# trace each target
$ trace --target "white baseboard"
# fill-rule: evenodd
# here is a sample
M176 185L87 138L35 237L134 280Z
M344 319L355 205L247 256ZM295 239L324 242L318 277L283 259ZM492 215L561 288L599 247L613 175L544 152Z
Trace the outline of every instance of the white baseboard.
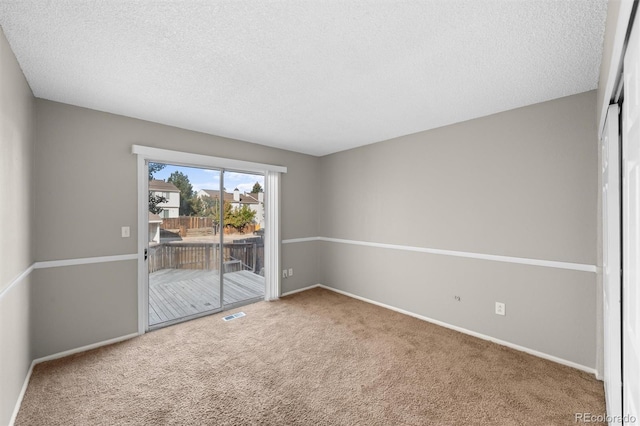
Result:
M35 361L32 362L26 376L20 393L17 400L11 417L9 421L8 426L14 426L15 421L17 417L20 407L28 386L33 369L35 365Z
M34 363L37 364L47 361L53 360L61 358L78 353L87 351L112 344L124 341L139 336L138 332L126 335L99 342L65 351L39 358L34 360Z
M20 393L17 400L11 417L9 421L9 426L13 426L16 419L23 399L25 394L35 365L43 362L61 358L78 353L83 352L127 340L139 336L138 332L126 335L104 341L95 343L81 347L61 352L33 360L27 373Z
M294 290L281 294L281 297L289 296L290 295L301 292L305 291L322 286L321 284L317 284Z
M296 292L318 287L332 291L349 297L369 303L388 309L437 325L469 335L523 352L567 366L583 371L587 372L596 376L597 372L595 368L588 367L583 365L548 354L486 335L424 316L402 309L359 296L345 291L340 290L321 284L308 287L304 289L296 290Z

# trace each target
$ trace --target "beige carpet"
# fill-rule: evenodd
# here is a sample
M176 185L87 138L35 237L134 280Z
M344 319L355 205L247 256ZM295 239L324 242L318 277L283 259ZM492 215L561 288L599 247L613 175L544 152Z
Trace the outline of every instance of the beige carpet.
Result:
M478 424L575 425L574 412L604 414L603 384L588 374L321 289L314 289L269 303L263 302L241 308L248 316L224 323L220 314L159 330L132 340L36 366L17 419L16 425L246 425L461 425Z

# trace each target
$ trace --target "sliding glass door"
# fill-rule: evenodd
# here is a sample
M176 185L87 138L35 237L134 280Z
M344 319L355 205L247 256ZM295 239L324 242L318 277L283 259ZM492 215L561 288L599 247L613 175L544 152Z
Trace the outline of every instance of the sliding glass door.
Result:
M148 215L149 219L148 246L146 250L148 270L148 329L154 329L262 299L264 294L264 177L260 175L148 162ZM225 190L228 184L233 190Z
M148 297L149 301L148 318L149 328L156 328L221 310L220 254L216 223L218 210L207 201L219 199L219 189L214 184L220 181L221 171L180 166L162 163L149 163L149 239L147 252L148 272ZM200 189L194 188L194 183L206 180L211 181L213 189L207 189L205 202Z

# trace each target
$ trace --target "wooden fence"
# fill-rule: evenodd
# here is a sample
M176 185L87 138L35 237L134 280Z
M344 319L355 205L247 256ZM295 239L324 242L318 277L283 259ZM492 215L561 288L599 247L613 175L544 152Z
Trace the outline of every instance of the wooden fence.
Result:
M213 219L208 217L182 216L175 218L164 218L161 227L163 229L179 229L183 228L187 229L202 228L209 228L213 227Z
M212 218L208 217L182 216L175 218L164 218L160 229L177 231L180 236L183 237L191 235L190 230L203 230L207 229L215 234L218 232L218 224L214 222ZM252 234L256 229L256 224L249 224L239 233L248 234ZM234 234L240 232L234 228L227 226L224 230L224 234ZM196 233L199 231L194 231L192 232Z
M220 243L191 243L169 242L150 246L148 250L148 259L149 273L164 269L185 269L218 270L220 263ZM247 270L259 273L264 263L264 244L260 242L243 242L223 245L223 267L225 272L232 272Z

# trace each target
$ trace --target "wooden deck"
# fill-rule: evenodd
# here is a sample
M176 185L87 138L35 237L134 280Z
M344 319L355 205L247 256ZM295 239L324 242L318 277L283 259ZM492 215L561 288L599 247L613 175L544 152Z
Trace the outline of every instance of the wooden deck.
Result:
M149 326L152 327L161 323L172 321L185 317L202 313L220 308L219 281L219 271L188 269L164 269L149 274ZM227 305L264 296L264 277L248 271L224 273L224 304Z

